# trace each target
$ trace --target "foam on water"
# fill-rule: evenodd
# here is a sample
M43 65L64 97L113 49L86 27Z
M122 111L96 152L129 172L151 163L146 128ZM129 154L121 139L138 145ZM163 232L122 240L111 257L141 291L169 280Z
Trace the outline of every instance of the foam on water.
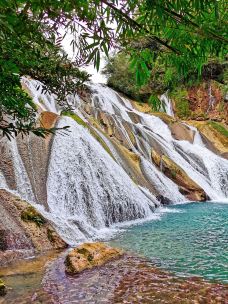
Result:
M86 129L76 123L70 118L65 117L60 120L58 127L69 125L71 131L68 136L61 134L56 134L53 144L49 166L47 186L48 200L49 209L53 217L64 222L57 227L70 242L79 241L83 239L96 237L103 228L108 227L116 223L128 221L140 218L145 218L150 216L155 208L155 204L145 196L124 171L111 157L90 134Z

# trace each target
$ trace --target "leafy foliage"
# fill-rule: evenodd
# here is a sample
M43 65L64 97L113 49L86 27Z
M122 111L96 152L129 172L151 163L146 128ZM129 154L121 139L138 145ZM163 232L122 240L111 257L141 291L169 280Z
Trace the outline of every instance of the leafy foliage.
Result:
M20 132L26 133L30 130L43 134L43 130L35 131L36 110L26 94L21 91L20 76L28 75L43 82L47 91L54 92L58 97L59 102L63 103L66 95L74 92L89 77L77 68L86 64L93 62L95 67L99 69L102 52L107 55L111 48L124 49L130 60L130 67L135 75L138 87L145 86L151 79L151 72L161 64L164 68L166 82L171 82L174 70L180 79L186 78L190 71L201 77L203 66L212 55L223 59L227 52L227 13L225 0L216 1L206 0L144 0L140 1L132 0L128 1L124 0L80 0L76 1L70 0L59 1L55 0L0 0L0 82L2 89L0 95L0 129L9 135ZM61 49L61 41L67 33L72 36L71 46L74 52L74 59L70 62L67 56Z
M76 90L84 81L88 79L88 75L84 72L79 71L75 64L70 61L65 53L61 49L57 42L56 36L48 32L49 27L39 18L28 13L28 1L1 1L0 6L0 88L0 131L9 138L13 135L17 135L18 133L27 134L31 131L38 136L44 136L55 131L55 128L47 129L36 126L37 114L37 110L30 97L22 88L20 76L27 75L44 83L44 91L48 91L57 95L59 102L64 104L65 97L69 94L75 94Z

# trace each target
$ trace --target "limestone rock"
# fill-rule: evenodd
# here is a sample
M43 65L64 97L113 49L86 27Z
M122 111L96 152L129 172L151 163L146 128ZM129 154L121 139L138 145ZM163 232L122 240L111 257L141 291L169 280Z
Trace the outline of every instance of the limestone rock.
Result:
M14 260L33 255L35 252L39 252L66 247L66 243L60 238L51 225L37 210L24 200L22 200L13 194L1 189L0 192L0 265L4 265Z
M153 161L156 165L156 166L160 168L164 174L176 183L179 187L181 193L186 196L189 200L196 201L205 201L207 198L206 194L202 188L198 185L187 175L185 171L174 162L166 156L165 155L161 155L154 150L152 150L151 155Z
M104 264L112 259L116 258L122 255L124 253L120 250L115 248L110 247L103 243L98 242L96 243L85 243L74 249L70 251L66 258L65 262L66 270L67 273L74 274L79 273L86 269L90 269L96 266L100 266Z
M215 153L227 159L228 159L228 137L223 133L227 132L228 135L228 129L226 125L225 124L221 124L211 121L207 122L191 121L188 123L196 127L197 127L201 134L205 145L209 149Z
M191 143L193 143L194 137L194 131L188 128L188 127L181 123L176 122L171 125L170 126L171 132L173 137L178 140L186 140L190 142Z

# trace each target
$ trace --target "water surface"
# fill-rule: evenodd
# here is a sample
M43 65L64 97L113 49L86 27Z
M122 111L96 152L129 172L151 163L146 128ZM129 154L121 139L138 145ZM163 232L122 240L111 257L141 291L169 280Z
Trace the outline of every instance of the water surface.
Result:
M206 279L228 283L228 204L207 202L209 203L194 203L181 205L177 205L167 208L168 213L163 213L159 219L135 226L123 231L117 239L111 242L112 244L142 255L149 258L155 265L172 272L180 276L200 276Z

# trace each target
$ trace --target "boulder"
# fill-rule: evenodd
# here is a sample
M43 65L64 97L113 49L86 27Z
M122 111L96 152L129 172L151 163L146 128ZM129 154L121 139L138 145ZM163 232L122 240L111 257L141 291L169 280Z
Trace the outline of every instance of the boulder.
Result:
M82 272L83 270L90 269L97 266L100 266L113 259L119 257L124 253L119 249L110 247L103 243L98 242L96 243L85 243L74 249L70 251L65 260L66 272L70 274L76 274Z
M162 195L157 195L156 198L163 206L170 205L172 204L172 201L168 198Z

